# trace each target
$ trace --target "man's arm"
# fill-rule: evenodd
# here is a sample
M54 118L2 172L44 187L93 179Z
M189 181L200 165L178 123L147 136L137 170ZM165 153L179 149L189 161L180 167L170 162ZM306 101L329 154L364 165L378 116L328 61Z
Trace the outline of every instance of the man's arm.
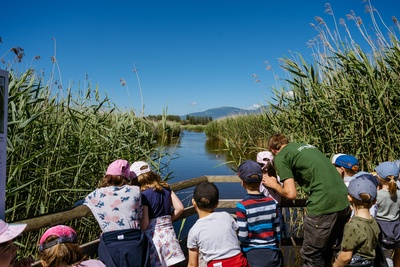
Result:
M262 184L265 186L275 190L276 191L282 196L288 199L290 199L295 200L297 197L297 193L294 178L289 178L284 180L283 182L283 186L277 181L276 177L270 176L266 173L263 174Z

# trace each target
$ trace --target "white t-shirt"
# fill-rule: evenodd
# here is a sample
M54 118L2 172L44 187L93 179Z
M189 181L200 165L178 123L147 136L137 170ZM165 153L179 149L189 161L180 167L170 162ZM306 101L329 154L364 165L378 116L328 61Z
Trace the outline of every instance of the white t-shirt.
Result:
M189 249L194 248L198 248L203 257L206 262L213 260L224 259L232 257L237 255L241 252L236 232L238 228L236 221L226 212L214 212L209 215L196 221L196 222L190 230L188 234L187 246Z

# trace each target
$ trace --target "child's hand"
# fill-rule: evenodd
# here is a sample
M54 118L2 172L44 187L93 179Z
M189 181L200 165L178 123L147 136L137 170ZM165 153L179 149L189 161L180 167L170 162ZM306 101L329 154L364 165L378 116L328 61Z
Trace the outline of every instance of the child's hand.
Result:
M25 259L21 259L15 262L13 266L16 267L31 267L34 262L35 261L31 258L23 258Z

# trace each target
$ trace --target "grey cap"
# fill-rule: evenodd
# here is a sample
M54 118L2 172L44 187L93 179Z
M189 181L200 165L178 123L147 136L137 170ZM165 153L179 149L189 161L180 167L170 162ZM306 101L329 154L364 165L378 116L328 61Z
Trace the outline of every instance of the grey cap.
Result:
M348 194L354 198L361 201L366 201L360 197L360 194L364 193L365 194L369 194L371 198L370 197L369 202L374 202L372 201L376 200L377 194L377 188L373 182L371 181L374 177L370 174L363 174L361 175L355 179L351 180L348 187Z

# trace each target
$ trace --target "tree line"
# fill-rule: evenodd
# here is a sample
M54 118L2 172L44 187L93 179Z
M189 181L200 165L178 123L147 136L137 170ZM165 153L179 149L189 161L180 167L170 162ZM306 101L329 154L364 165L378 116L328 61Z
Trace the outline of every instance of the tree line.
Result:
M164 118L168 121L172 121L177 122L184 125L190 124L195 125L206 125L210 122L212 122L212 117L210 116L194 116L186 115L186 117L183 121L179 115L170 115L164 116L166 115L150 115L146 117L149 120L156 121L160 121L164 119Z

